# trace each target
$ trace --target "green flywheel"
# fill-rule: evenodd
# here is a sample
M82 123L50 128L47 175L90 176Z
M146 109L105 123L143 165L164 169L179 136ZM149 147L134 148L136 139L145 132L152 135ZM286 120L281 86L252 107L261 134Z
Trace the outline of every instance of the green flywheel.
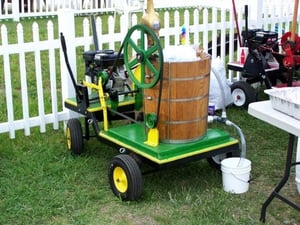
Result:
M159 39L155 33L151 29L143 25L139 24L132 27L128 32L125 38L123 43L124 51L124 61L127 72L130 78L135 84L137 87L146 89L154 87L160 79L163 69L163 55L162 50ZM138 76L132 71L139 66L140 68L140 75Z

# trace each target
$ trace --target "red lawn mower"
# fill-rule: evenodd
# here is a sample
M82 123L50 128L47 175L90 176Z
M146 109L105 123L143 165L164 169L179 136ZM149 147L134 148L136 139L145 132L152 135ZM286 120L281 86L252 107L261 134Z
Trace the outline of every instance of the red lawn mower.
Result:
M257 95L255 90L251 84L258 83L264 83L265 87L269 89L275 86L298 86L294 72L298 70L300 63L300 39L295 32L296 27L293 24L292 32L288 32L283 35L279 41L277 32L267 31L260 29L256 29L248 30L248 7L246 4L245 9L245 31L242 32L243 41L239 36L240 47L247 47L248 53L244 61L241 54L241 61L231 62L227 64L228 70L231 70L241 72L242 79L233 83L231 86L231 91L233 99L233 103L235 106L247 108L250 103L257 101ZM278 52L281 46L283 53Z

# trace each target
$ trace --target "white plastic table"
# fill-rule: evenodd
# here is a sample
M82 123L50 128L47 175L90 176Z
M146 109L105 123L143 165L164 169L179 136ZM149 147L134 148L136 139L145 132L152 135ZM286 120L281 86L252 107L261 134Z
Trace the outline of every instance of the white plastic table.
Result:
M288 180L290 173L291 166L294 166L300 162L292 162L292 158L294 149L295 136L300 137L300 120L295 119L292 117L273 109L270 101L262 101L249 104L248 111L249 114L261 120L281 129L289 133L289 140L287 153L286 158L285 172L281 180L267 199L264 203L261 210L261 215L260 220L265 223L266 211L267 207L272 201L276 197L294 208L300 211L300 206L280 194L279 192ZM298 146L299 149L299 143Z

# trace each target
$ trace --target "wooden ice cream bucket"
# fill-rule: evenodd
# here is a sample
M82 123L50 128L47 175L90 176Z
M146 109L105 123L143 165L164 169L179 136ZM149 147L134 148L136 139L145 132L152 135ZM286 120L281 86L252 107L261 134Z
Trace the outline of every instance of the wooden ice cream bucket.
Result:
M181 62L165 62L163 66L163 84L158 122L159 137L161 142L172 143L184 143L194 141L200 139L206 134L207 128L208 101L209 97L209 89L210 73L211 59L209 55L206 55L197 61ZM144 90L144 110L145 114L150 113L156 113L159 99L159 92L160 82L155 87Z

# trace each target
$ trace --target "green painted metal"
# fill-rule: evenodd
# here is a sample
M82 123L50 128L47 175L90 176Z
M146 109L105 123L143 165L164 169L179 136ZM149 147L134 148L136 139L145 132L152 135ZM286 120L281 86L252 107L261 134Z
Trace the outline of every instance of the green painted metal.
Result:
M87 109L87 110L92 112L97 111L102 111L102 107L100 101L98 100L90 104L90 105ZM120 102L118 102L118 106L134 104L135 102L135 97L131 96L125 96L124 99L124 101ZM65 100L65 103L72 105L76 107L77 105L76 97L72 97ZM109 99L108 98L106 102L107 106L107 107L111 107L111 100ZM98 95L94 95L96 94L88 96L91 99L97 99Z
M127 125L111 128L107 131L101 131L99 135L104 138L110 140L110 141L126 148L155 162L160 163L165 163L188 157L211 151L233 145L237 145L238 141L230 136L227 132L217 129L208 129L206 134L203 138L199 140L186 143L159 143L159 145L155 147L150 146L144 143L147 139L147 132L145 127L140 124L129 124Z
M150 88L156 85L159 80L160 80L163 68L163 57L162 48L159 40L157 36L151 29L146 26L138 24L130 28L124 40L124 61L127 72L130 78L135 84L137 87L144 88ZM137 78L132 70L138 66L142 67L141 68L141 77ZM153 40L153 46L146 46L145 39L146 41L147 37ZM144 76L147 70L151 72L153 77L150 79ZM136 43L131 37L140 36L140 41ZM157 63L157 67L154 66L153 61L153 56L156 55L155 62ZM132 59L132 55L137 56Z

